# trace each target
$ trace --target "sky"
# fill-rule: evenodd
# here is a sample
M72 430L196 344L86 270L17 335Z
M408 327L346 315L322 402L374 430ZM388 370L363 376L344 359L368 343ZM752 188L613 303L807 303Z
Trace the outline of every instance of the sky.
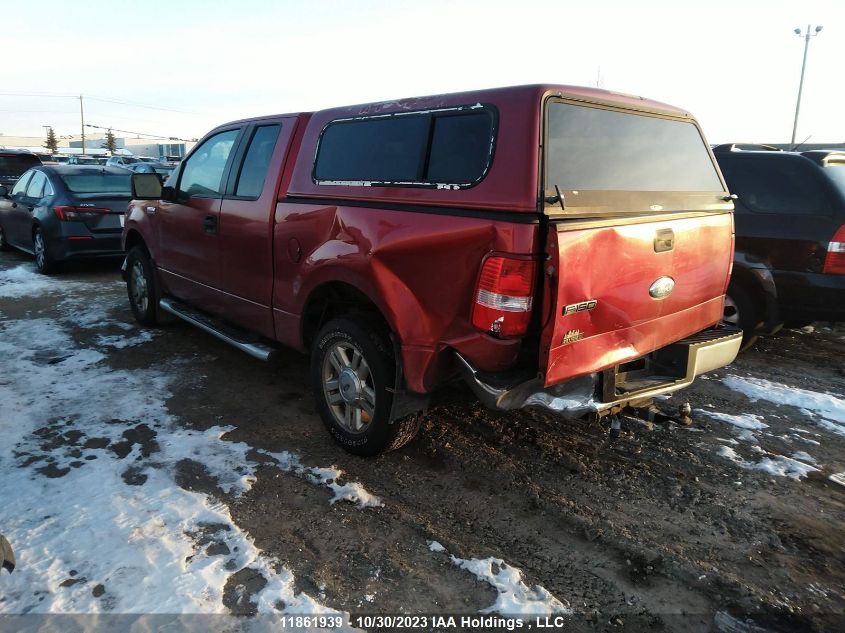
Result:
M84 96L86 123L122 130L191 139L230 119L448 92L539 82L595 86L664 101L694 113L711 142L790 142L804 43L792 29L823 25L823 32L811 39L797 137L798 142L845 142L843 62L845 58L845 0L834 0L582 1L509 1L374 0L297 2L281 0L164 0L84 2L2 0L4 62L0 77L0 133L6 135L44 135L43 125L52 125L59 135L80 133L79 94Z

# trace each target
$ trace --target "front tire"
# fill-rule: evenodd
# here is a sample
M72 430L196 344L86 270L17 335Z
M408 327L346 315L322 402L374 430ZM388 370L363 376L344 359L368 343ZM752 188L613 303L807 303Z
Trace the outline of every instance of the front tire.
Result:
M141 246L133 246L127 256L127 292L131 309L137 321L141 324L147 326L155 326L158 322L158 312L159 298L158 285L152 261L146 249Z
M398 449L413 438L419 427L419 420L414 416L398 420L391 420L391 416L396 378L396 367L391 343L385 331L378 326L349 318L337 318L328 323L319 331L312 349L311 374L317 409L325 426L335 441L350 453L363 456L373 456L385 451Z
M45 237L41 227L35 227L33 234L33 248L35 256L37 270L41 273L47 275L54 273L57 269L57 265L49 251Z

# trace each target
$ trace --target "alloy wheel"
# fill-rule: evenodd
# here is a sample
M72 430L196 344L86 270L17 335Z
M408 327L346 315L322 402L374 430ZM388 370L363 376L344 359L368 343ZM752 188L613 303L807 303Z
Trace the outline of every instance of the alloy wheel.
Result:
M131 296L137 310L142 314L147 311L149 299L148 286L142 263L136 259L132 267L131 276Z
M375 386L369 365L359 349L349 343L339 342L333 345L324 356L322 364L322 381L324 396L337 423L351 433L363 433L375 415L376 397Z
M43 236L41 230L36 230L34 237L34 248L37 267L44 270L46 258L45 246Z

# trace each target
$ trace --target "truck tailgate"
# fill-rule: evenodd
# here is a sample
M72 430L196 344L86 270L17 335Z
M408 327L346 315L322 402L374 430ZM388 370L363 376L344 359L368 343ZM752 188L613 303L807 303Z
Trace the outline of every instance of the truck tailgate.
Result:
M541 368L545 365L545 385L549 386L571 378L599 371L637 358L708 327L720 321L723 313L723 299L732 260L733 217L727 212L665 219L619 222L560 221L549 223L547 273L541 353Z

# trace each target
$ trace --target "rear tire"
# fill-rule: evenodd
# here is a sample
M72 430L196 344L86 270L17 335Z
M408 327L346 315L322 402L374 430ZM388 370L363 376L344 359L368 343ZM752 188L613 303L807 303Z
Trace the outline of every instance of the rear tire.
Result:
M350 453L363 456L373 456L386 451L397 449L409 442L416 434L421 422L417 415L397 420L390 419L394 397L396 370L393 348L384 328L370 322L349 318L338 318L327 323L319 332L312 347L311 376L317 409L323 422L335 441Z
M6 238L5 232L2 226L0 226L0 251L6 252L11 250L11 246L8 242Z
M744 351L751 347L757 340L763 324L762 316L763 312L762 307L752 294L743 287L733 283L729 286L725 299L724 320L743 329L743 340L739 351Z
M127 256L127 292L131 309L137 321L141 324L147 326L155 326L158 322L159 290L154 267L148 252L143 246L133 246Z
M55 273L58 269L58 265L53 259L51 254L41 227L36 226L33 231L33 248L36 260L36 267L39 272L43 274L48 275Z

